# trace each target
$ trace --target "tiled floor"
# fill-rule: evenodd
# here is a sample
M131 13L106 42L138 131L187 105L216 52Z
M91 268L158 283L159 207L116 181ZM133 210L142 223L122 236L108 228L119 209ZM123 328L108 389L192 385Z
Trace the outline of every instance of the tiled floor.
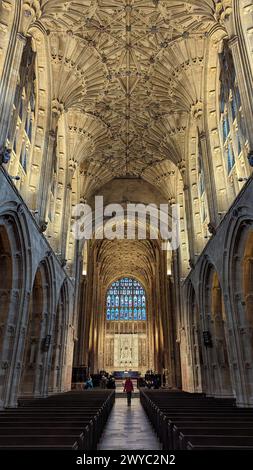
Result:
M98 450L160 450L161 446L141 405L139 398L133 398L131 407L127 406L126 398L117 398L113 409L108 421L98 448Z

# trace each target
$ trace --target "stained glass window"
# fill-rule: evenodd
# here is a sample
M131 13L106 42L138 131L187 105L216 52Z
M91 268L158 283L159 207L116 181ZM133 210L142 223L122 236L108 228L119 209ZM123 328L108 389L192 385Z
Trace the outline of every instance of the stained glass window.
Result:
M136 320L134 321L146 320L146 295L143 286L136 280L129 278L122 278L111 285L107 292L106 303L106 318L110 321L120 320L129 321Z
M220 67L221 71L220 76L220 123L223 148L224 155L226 159L226 165L228 176L235 166L237 158L239 157L243 149L246 140L244 119L242 111L240 94L238 86L232 54L225 40L222 53L220 55Z
M32 149L33 134L35 117L35 106L36 102L35 89L35 64L36 54L32 51L31 38L27 40L23 53L19 72L17 82L10 126L8 132L8 146L12 148L16 158L19 160L20 166L18 169L18 174L25 172L26 173Z
M201 222L204 223L207 221L208 215L208 208L206 190L205 179L203 163L203 158L200 140L200 136L198 134L198 185L200 202L201 210Z

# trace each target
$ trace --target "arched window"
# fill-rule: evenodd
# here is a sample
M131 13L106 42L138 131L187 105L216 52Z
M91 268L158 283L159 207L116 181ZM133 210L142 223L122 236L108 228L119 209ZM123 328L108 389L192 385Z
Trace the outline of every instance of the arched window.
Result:
M203 224L207 223L209 215L208 208L207 199L206 188L204 171L203 162L203 158L200 140L200 136L198 134L198 187L200 203L201 213L201 223Z
M241 101L232 54L226 41L225 40L222 53L220 55L220 107L220 130L224 154L226 161L227 174L230 175L239 160L242 156L243 149L246 141L245 125L242 110Z
M142 321L146 320L146 294L144 288L137 280L129 278L122 278L111 285L107 292L106 301L106 319L109 321L115 321L119 320L126 321Z
M56 132L56 137L54 143L53 157L53 161L51 169L50 186L49 198L48 219L52 222L54 218L55 212L56 193L57 191L57 168L58 164L57 157L57 133L59 132Z
M35 104L36 100L35 95L35 61L36 55L32 48L31 41L31 37L27 42L23 52L18 78L13 107L11 123L8 135L8 145L12 147L14 159L19 162L18 173L27 173L32 146L35 117Z

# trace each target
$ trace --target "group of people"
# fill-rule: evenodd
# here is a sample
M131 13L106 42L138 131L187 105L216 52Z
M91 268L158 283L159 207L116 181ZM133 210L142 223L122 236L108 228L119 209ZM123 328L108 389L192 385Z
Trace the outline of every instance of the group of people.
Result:
M161 376L157 374L152 371L147 371L146 376L145 374L145 379L142 379L142 386L146 387L149 389L153 388L154 389L159 389L161 386ZM111 375L104 371L100 371L99 375L95 377L98 379L97 381L102 389L115 389L116 385L115 378ZM134 392L134 388L133 383L130 376L126 376L126 378L123 383L123 390L127 397L127 402L128 406L131 406L132 393ZM89 375L84 382L84 390L94 389L94 385L92 377Z
M115 378L111 375L109 374L105 371L100 371L100 387L103 389L116 389L116 385ZM134 388L133 383L130 377L126 377L126 378L123 384L123 389L127 396L127 402L128 406L131 406L132 393L134 392Z
M112 375L104 374L103 374L100 381L100 387L103 389L115 389L116 387L116 385L114 377Z
M160 389L162 385L161 380L161 375L155 373L151 371L147 371L150 372L145 375L144 386L150 389Z

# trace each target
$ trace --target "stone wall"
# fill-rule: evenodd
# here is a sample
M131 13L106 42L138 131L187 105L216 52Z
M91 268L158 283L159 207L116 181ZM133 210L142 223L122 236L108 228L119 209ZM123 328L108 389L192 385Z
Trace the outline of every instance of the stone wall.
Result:
M34 217L25 204L12 182L3 169L0 169L0 229L1 285L0 289L1 305L0 335L1 339L0 380L0 406L15 406L19 395L23 393L44 397L51 393L70 389L73 351L73 300L74 286L43 234L41 233ZM56 379L53 377L57 374L60 378Z

